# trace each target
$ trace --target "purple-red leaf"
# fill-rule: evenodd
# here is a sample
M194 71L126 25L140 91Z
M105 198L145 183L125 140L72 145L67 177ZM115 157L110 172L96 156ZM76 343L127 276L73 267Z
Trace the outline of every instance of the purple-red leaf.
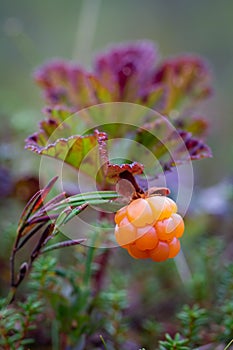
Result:
M212 153L209 147L201 140L197 138L194 138L191 133L184 131L179 131L179 135L181 136L190 155L191 160L194 160L204 158L208 158L212 157ZM181 161L186 160L186 156L183 160L182 158L182 154L181 157L180 155Z
M45 97L49 105L65 105L71 107L76 107L76 109L81 109L88 106L95 104L97 101L94 92L89 83L89 74L85 70L78 66L64 61L54 61L46 64L35 72L35 79L39 86L41 86L44 91Z
M58 138L71 136L70 135L70 129L66 123L62 123L58 120L53 118L50 118L46 120L42 120L39 125L39 132L35 133L27 138L26 141L26 148L31 149L33 145L37 148L38 147L43 147L45 146L49 143L47 142L51 143L55 142Z
M155 85L159 84L163 86L167 89L165 101L163 110L161 112L167 115L174 110L180 109L182 101L186 102L190 99L195 101L207 97L211 93L210 82L210 73L206 63L199 57L192 55L183 55L178 57L165 60L156 70L152 80Z
M124 44L115 46L105 53L98 55L94 63L94 72L102 83L112 94L115 101L126 101L133 102L138 98L152 72L158 57L155 46L152 42L146 41L139 41L137 42Z
M64 121L70 113L74 113L86 107L108 102L130 102L140 104L147 107L152 108L170 118L172 122L182 119L186 108L193 108L196 102L210 95L211 90L210 81L211 76L207 63L201 58L194 55L181 55L177 57L163 60L158 65L158 55L157 50L153 42L145 41L139 41L114 46L105 52L98 55L94 62L93 70L89 72L72 62L61 61L53 61L46 64L37 70L35 74L35 80L43 90L47 101L50 106L49 119L42 128L43 132L31 137L35 139L39 137L44 138L45 128L51 133L51 123ZM66 113L60 113L59 109L64 109ZM57 137L69 137L65 134ZM186 123L181 128L185 130Z
M192 55L181 55L177 57L163 60L158 65L158 55L154 42L141 41L114 46L105 52L98 55L90 72L71 62L57 61L46 64L35 73L36 82L43 88L47 100L50 106L47 110L48 119L41 122L39 132L29 137L26 142L26 148L31 150L41 155L47 155L61 160L95 178L98 184L107 180L111 182L117 180L122 172L128 171L135 176L143 173L143 165L135 162L131 164L113 164L109 161L106 143L107 137L105 133L95 132L90 131L90 135L81 136L82 132L88 129L92 130L93 126L103 124L103 131L107 132L110 138L128 136L148 148L165 169L175 164L191 159L197 159L211 156L210 149L200 140L193 137L203 134L207 126L203 118L195 118L191 112L195 102L208 96L211 92L210 83L210 74L207 64L202 58ZM157 138L146 131L147 127L144 123L143 119L150 123L148 130L159 127L159 123L152 118L136 113L131 114L131 110L127 105L125 124L120 118L119 123L116 116L122 116L122 111L113 110L112 104L105 104L106 108L97 110L93 109L85 115L81 113L74 118L68 118L73 113L87 107L107 102L132 102L154 109L169 118L171 123L180 131L172 134L165 124L159 132ZM142 125L142 130L136 131L127 127L131 125ZM127 159L137 160L137 149L134 150Z
M151 151L155 158L155 164L152 164L151 165L151 170L158 165L156 162L159 162L160 168L158 171L161 171L161 166L164 171L170 170L171 167L178 165L190 160L194 160L204 158L208 158L212 156L210 148L201 140L197 138L193 137L191 133L181 130L174 131L167 129L166 131L166 124L156 121L146 125L146 127L138 130L136 138L136 141L146 147L146 149ZM132 149L131 152L135 153L136 149ZM145 162L146 160L146 152L145 154Z
M193 136L200 136L205 135L206 132L208 128L209 124L205 118L200 116L196 116L192 117L184 117L175 121L175 125L178 129L182 129L188 132L191 132Z

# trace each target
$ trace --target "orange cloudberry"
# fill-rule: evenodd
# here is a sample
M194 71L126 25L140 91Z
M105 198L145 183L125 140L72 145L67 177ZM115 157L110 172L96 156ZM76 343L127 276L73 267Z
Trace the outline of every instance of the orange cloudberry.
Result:
M115 235L117 243L122 247L126 249L131 256L137 259L144 259L149 258L157 262L163 261L169 258L173 258L180 252L180 243L179 238L183 235L184 229L184 223L182 217L177 212L177 205L173 200L165 196L157 195L144 198L139 198L134 200L128 205L122 208L116 213L115 218L116 225L115 230Z

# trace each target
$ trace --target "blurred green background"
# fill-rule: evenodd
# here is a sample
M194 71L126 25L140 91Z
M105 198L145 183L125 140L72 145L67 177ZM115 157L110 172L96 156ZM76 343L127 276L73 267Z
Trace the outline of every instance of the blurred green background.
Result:
M16 168L18 173L34 167L36 173L37 157L23 150L24 138L37 129L37 121L41 119L41 110L43 106L43 102L40 91L35 85L32 78L33 70L47 60L59 57L76 60L87 66L91 64L93 54L115 42L126 41L138 39L150 39L157 43L162 57L170 56L185 52L193 52L205 57L209 61L213 74L214 95L200 106L200 114L204 113L208 118L211 126L208 137L208 143L212 148L214 157L203 162L199 161L194 164L196 171L196 184L203 186L214 185L231 174L233 162L233 101L232 97L233 87L233 2L229 0L218 1L156 0L123 0L89 0L83 1L79 0L17 1L1 1L0 22L1 32L0 36L1 48L0 62L1 68L0 116L1 120L1 137L4 147L1 147L1 158L7 157L6 153L14 152L20 161ZM6 147L4 143L8 143L11 136L14 147Z

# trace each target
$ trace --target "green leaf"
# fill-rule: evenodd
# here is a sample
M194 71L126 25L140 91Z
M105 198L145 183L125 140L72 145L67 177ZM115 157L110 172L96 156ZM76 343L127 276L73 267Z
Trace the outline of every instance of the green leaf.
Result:
M55 234L57 230L58 230L61 225L63 225L73 218L75 216L81 213L88 205L89 204L85 203L81 205L72 209L69 207L64 209L59 215L56 221L55 231L54 234Z
M227 345L224 349L225 350L229 349L232 343L233 343L233 338Z
M27 338L29 339L25 339L21 340L21 344L23 345L27 345L31 344L35 342L35 340L31 338Z
M46 210L48 211L57 210L65 208L65 210L61 213L56 222L58 222L59 226L65 222L67 222L67 216L71 215L71 216L75 215L76 211L80 212L79 211L84 209L87 204L90 204L95 205L109 203L110 199L115 199L120 197L118 193L114 191L100 191L96 192L91 192L80 194L75 195L64 199L64 200L54 204L50 206L46 206ZM70 206L74 208L72 210Z
M112 182L116 182L119 178L120 173L126 170L134 175L143 173L143 165L136 162L129 164L120 164L120 165L111 163L108 158L108 153L106 141L107 141L107 133L95 130L93 134L82 136L75 135L68 138L60 138L55 142L46 146L42 145L36 141L28 138L26 148L40 155L44 155L58 159L70 165L76 169L81 171L89 176L93 177L97 183L101 183L106 177Z
M41 146L35 143L27 144L26 148L31 150L41 155L44 155L58 159L70 165L76 169L79 169L81 166L82 171L88 175L96 177L97 170L99 169L100 164L98 148L98 141L99 135L95 133L96 134L92 134L84 136L72 136L66 139L64 138L59 139L54 143L50 144L46 146ZM97 177L97 181L99 180Z

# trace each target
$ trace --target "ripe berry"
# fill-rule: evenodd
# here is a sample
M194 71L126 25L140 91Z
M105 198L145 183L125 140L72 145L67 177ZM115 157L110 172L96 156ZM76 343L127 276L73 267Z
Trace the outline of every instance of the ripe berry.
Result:
M169 258L173 258L179 253L180 249L180 243L179 238L178 240L175 236L172 241L169 244Z
M169 256L169 247L168 243L167 243L163 241L159 241L157 246L156 248L151 250L150 253L150 258L154 261L158 262L166 260Z
M127 207L127 216L129 220L134 226L139 227L143 227L148 224L152 224L154 220L154 217L151 206L149 204L145 199L139 198L130 203Z
M135 244L138 249L142 251L143 251L155 248L157 245L159 240L155 229L154 227L149 227L149 229L135 241ZM140 231L139 229L138 231Z
M144 259L149 258L156 262L163 261L169 258L173 258L180 252L180 243L179 238L183 235L184 229L184 223L182 217L177 212L177 207L175 202L171 199L164 196L155 195L145 198L141 198L134 200L128 205L122 208L116 213L115 218L116 225L115 232L116 242L122 247L126 249L131 256L137 259Z
M179 237L183 234L184 228L183 220L180 215L176 214L172 214L169 218L159 221L155 224L155 226L158 236L160 240L169 241L170 241L175 237Z
M149 258L149 255L148 251L143 251L137 248L136 244L132 244L127 247L128 252L133 258L140 259L144 259Z

